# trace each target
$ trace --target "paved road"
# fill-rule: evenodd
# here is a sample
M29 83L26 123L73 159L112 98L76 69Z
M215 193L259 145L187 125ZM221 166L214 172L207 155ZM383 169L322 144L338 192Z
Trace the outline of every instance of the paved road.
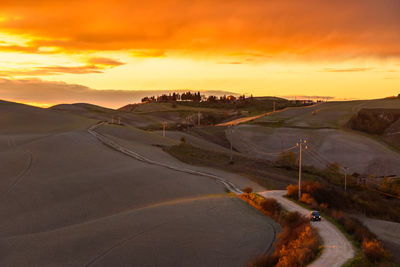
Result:
M353 248L351 244L341 232L332 224L328 221L323 219L321 222L312 222L312 226L317 229L322 239L324 248L322 253L320 257L309 266L313 267L326 266L334 267L337 266L341 266L348 260L354 257L355 253ZM262 196L276 199L283 207L285 209L289 211L296 211L304 215L308 216L310 211L283 197L287 192L284 190L274 190L272 191L265 191L260 193Z

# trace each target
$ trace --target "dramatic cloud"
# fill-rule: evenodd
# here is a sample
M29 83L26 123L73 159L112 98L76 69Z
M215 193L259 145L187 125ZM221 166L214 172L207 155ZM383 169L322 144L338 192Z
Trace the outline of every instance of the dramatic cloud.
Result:
M0 0L0 76L14 80L34 77L50 80L61 80L71 83L77 83L100 89L114 88L142 90L155 90L159 88L191 88L218 89L239 92L249 92L254 95L331 95L342 99L351 97L376 98L391 95L399 88L395 73L385 73L386 70L400 71L400 0L338 0L334 1L318 0L151 0L73 0L65 1L43 0Z
M321 71L326 72L362 72L369 71L373 70L373 68L326 68Z
M16 34L22 34L33 37L26 48L12 46L4 49L36 52L39 47L59 47L63 52L118 50L143 50L143 56L149 51L156 51L155 56L161 56L168 50L181 50L204 54L229 53L239 52L253 57L257 53L263 56L273 56L320 57L343 58L364 56L385 57L398 57L400 53L400 15L400 2L396 0L370 0L336 1L314 0L297 1L287 0L276 1L254 0L249 1L241 0L196 0L192 1L182 0L114 1L108 0L86 1L66 1L40 0L36 1L2 1L1 12L5 17L0 23L0 31Z
M39 47L28 46L10 45L0 45L0 52L16 52L33 53L39 53L42 51L39 51ZM4 41L3 43L5 43Z
M71 74L82 74L99 73L103 73L103 70L119 66L125 64L116 60L108 58L91 58L87 61L89 65L73 66L44 66L32 67L28 69L22 69L22 68L7 70L0 70L0 77L26 76L42 76L64 74L68 73Z
M89 103L112 108L118 108L127 104L140 102L143 97L148 96L156 96L165 93L173 92L174 90L131 91L125 90L97 90L89 88L85 86L73 84L69 84L62 82L55 82L43 81L38 79L20 80L0 79L0 95L2 100L6 100L27 103L31 103L52 105L66 103ZM230 92L216 91L202 91L202 93L207 95L211 94L215 95L234 94ZM176 92L185 90L175 90Z
M166 56L166 52L163 50L136 50L138 51L134 51L130 54L134 57L164 57Z
M119 61L108 58L92 58L88 60L88 62L89 64L98 65L114 67L117 66L123 65L126 63L119 62Z
M322 100L324 101L333 100L336 98L331 96L326 96L310 95L311 96L305 95L289 95L287 96L282 96L283 98L290 99L307 100Z

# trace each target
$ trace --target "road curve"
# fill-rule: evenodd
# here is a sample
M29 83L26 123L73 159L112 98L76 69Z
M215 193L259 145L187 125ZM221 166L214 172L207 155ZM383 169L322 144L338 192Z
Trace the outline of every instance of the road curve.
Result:
M341 266L347 261L355 256L355 252L350 242L346 238L333 224L328 221L323 219L321 222L312 222L312 227L316 228L318 231L323 243L323 251L319 258L309 265L312 267L328 266L332 267ZM296 211L308 217L310 211L283 197L287 192L284 190L274 190L272 191L266 191L259 193L262 196L276 199L283 207L285 209L289 211Z

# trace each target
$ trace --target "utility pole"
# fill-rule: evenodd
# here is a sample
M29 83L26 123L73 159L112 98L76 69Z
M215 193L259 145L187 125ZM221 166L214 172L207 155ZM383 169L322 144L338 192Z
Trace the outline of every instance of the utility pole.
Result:
M307 140L300 138L298 143L297 144L298 148L299 146L299 172L298 191L298 197L300 200L301 196L301 182L302 164L302 151L303 145L305 145L305 149L307 149Z
M347 190L347 172L349 168L348 167L344 167L345 173L345 183L344 188L346 192Z
M275 106L275 101L273 101L273 111L274 113L276 109Z
M164 121L162 124L163 128L163 137L165 137L165 132L167 124L168 123Z

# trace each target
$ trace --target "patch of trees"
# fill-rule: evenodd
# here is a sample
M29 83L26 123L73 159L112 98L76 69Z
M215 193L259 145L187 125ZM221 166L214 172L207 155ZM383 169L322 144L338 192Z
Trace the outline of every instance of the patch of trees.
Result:
M175 92L167 94L163 94L159 96L153 96L149 97L147 96L141 99L142 103L153 102L164 102L187 101L195 102L224 103L232 103L238 101L243 101L247 98L244 96L236 97L232 95L226 96L226 95L218 97L214 95L211 95L207 97L205 95L201 95L200 92L194 93L189 91L180 94ZM250 98L252 99L252 95Z
M165 102L184 101L188 101L199 102L201 101L216 102L220 101L225 102L236 101L237 99L236 97L231 95L229 96L224 95L218 98L217 96L211 95L207 97L205 95L201 95L200 92L194 93L193 93L189 91L181 94L179 93L175 93L175 92L167 94L163 94L159 96L153 96L149 97L147 96L143 98L142 97L142 102ZM242 98L246 98L243 96L239 97Z
M350 128L372 134L383 134L386 129L392 124L400 118L400 109L362 109L351 118L348 124Z

